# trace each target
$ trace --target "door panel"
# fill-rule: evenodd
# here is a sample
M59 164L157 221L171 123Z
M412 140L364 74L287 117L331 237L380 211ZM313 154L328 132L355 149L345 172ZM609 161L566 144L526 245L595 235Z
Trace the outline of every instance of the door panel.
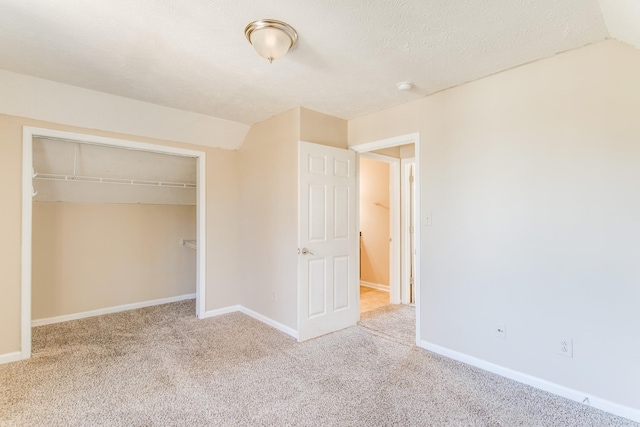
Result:
M313 259L308 262L309 267L308 270L309 274L308 276L309 296L308 300L309 312L309 317L314 317L325 314L326 285L326 275L325 260L321 259Z
M349 309L349 289L348 285L349 257L346 256L342 257L338 257L334 258L334 310Z
M349 202L350 192L348 187L334 187L334 240L347 240L349 237L349 227L350 217Z
M356 191L355 153L348 150L308 143L300 141L299 150L299 310L298 328L300 342L356 324L358 317L358 264L355 199Z

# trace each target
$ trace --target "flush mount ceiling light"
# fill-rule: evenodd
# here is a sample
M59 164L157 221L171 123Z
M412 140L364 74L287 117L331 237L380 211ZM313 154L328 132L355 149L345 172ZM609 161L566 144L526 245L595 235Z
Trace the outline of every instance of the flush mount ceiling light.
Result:
M294 28L284 22L271 19L262 19L249 23L245 29L245 36L254 47L258 54L271 62L282 57L296 44L298 36Z

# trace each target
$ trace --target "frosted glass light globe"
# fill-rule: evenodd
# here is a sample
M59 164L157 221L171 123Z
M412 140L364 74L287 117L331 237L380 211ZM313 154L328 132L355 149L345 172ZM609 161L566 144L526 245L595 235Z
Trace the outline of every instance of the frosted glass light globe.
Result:
M285 33L278 29L272 28L265 28L255 31L251 35L251 42L258 54L271 62L284 56L290 48L292 44L291 40Z
M298 36L294 28L284 22L271 19L261 19L263 20L254 21L247 25L245 29L245 35L249 41L254 47L258 54L271 62L284 56L296 43Z

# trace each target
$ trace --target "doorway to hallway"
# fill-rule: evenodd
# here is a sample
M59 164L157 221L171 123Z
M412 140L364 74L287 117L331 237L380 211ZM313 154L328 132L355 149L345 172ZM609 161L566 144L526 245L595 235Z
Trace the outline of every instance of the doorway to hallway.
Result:
M392 165L396 162L395 158L374 154L364 154L360 156L359 169L359 212L360 234L360 312L363 313L390 304L390 271L393 265L391 255L391 218L396 209L390 199L390 181Z
M387 306L403 304L412 305L415 301L414 288L415 281L414 214L414 187L415 143L410 143L360 154L359 167L360 274L360 314L370 318L374 311L389 313Z

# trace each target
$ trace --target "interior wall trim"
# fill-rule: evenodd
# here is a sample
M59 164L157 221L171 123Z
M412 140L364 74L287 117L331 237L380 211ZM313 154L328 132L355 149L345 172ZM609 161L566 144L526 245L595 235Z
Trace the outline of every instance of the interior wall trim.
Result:
M268 317L247 308L243 306L240 306L240 312L253 318L274 328L279 330L284 333L291 336L297 340L298 338L298 331L280 323Z
M203 318L214 317L235 312L240 312L257 320L282 332L289 335L297 340L298 336L298 331L270 318L245 307L241 305L235 305L231 306L225 307L219 309L211 310L206 312Z
M201 316L202 319L220 316L221 315L227 314L240 311L240 305L232 305L234 306L223 307L223 308L206 311L202 317Z
M18 352L13 352L0 355L0 365L14 362L19 361L22 359L22 355L20 351L16 351Z
M32 320L31 326L34 327L80 319L108 314L136 309L146 307L171 303L195 298L197 294L193 293L178 296L139 302L104 308L88 311L54 317Z
M449 358L484 370L556 395L584 404L585 400L589 402L588 406L640 423L640 410L612 402L594 395L573 389L527 374L504 367L481 359L434 344L424 340L419 341L419 347Z
M361 280L360 285L365 287L374 289L382 291L388 292L391 290L390 289L389 285L380 284Z

